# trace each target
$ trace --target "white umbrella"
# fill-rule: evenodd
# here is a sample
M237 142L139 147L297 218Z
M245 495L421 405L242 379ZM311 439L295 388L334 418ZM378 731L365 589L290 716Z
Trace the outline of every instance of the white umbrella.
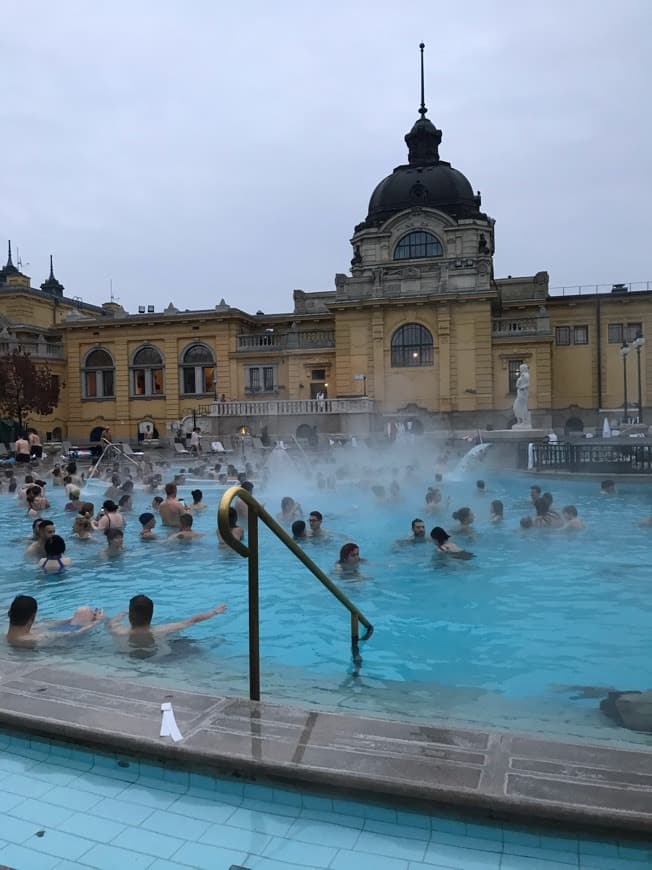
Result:
M603 428L602 434L603 438L610 438L612 434L611 429L609 422L608 417L604 417Z

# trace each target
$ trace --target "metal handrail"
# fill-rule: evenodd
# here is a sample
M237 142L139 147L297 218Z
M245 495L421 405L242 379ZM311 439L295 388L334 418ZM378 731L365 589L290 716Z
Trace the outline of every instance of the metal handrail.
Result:
M277 537L348 610L351 617L351 644L353 660L358 668L360 663L359 642L368 640L373 633L373 626L360 611L312 560L306 554L277 522L249 492L236 485L225 491L218 506L217 517L218 530L223 541L240 555L248 560L249 600L249 666L250 700L260 701L259 603L259 570L258 519L262 521ZM236 496L248 506L248 546L233 536L229 520L229 509ZM359 622L365 627L366 631L362 638L359 637Z

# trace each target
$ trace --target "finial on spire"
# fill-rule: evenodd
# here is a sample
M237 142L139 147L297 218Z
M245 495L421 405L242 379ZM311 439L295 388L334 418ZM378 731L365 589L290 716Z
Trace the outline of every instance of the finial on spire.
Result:
M420 73L421 95L421 102L419 110L419 114L424 118L427 112L427 107L425 106L424 87L424 51L425 45L422 41L419 46L420 50Z
M63 295L64 287L55 277L53 269L53 256L50 254L50 273L48 279L40 285L41 290L55 296L62 297Z
M8 257L7 266L13 266L12 259L11 245L11 241L9 239L8 244Z

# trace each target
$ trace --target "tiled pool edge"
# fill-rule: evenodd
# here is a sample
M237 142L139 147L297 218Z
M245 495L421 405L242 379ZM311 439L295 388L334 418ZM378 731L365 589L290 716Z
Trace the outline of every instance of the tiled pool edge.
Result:
M459 808L507 818L548 821L650 835L652 828L652 752L544 740L518 734L445 728L301 709L269 703L157 688L114 680L102 680L70 670L0 661L0 725L114 751L122 751L221 773L230 772L301 786L336 788L386 801L398 798L442 807ZM160 703L171 700L184 740L178 744L159 736Z

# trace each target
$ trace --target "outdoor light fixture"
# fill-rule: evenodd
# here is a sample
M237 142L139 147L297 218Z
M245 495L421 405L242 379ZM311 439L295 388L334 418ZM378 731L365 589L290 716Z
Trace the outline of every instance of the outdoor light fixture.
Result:
M638 411L639 423L643 422L642 412L643 407L642 402L641 362L641 351L645 343L645 338L639 334L636 339L632 342L632 346L636 349L637 355L638 394Z
M631 349L629 345L624 342L620 349L623 361L623 373L624 395L624 400L623 423L627 423L628 413L627 379L627 356Z

